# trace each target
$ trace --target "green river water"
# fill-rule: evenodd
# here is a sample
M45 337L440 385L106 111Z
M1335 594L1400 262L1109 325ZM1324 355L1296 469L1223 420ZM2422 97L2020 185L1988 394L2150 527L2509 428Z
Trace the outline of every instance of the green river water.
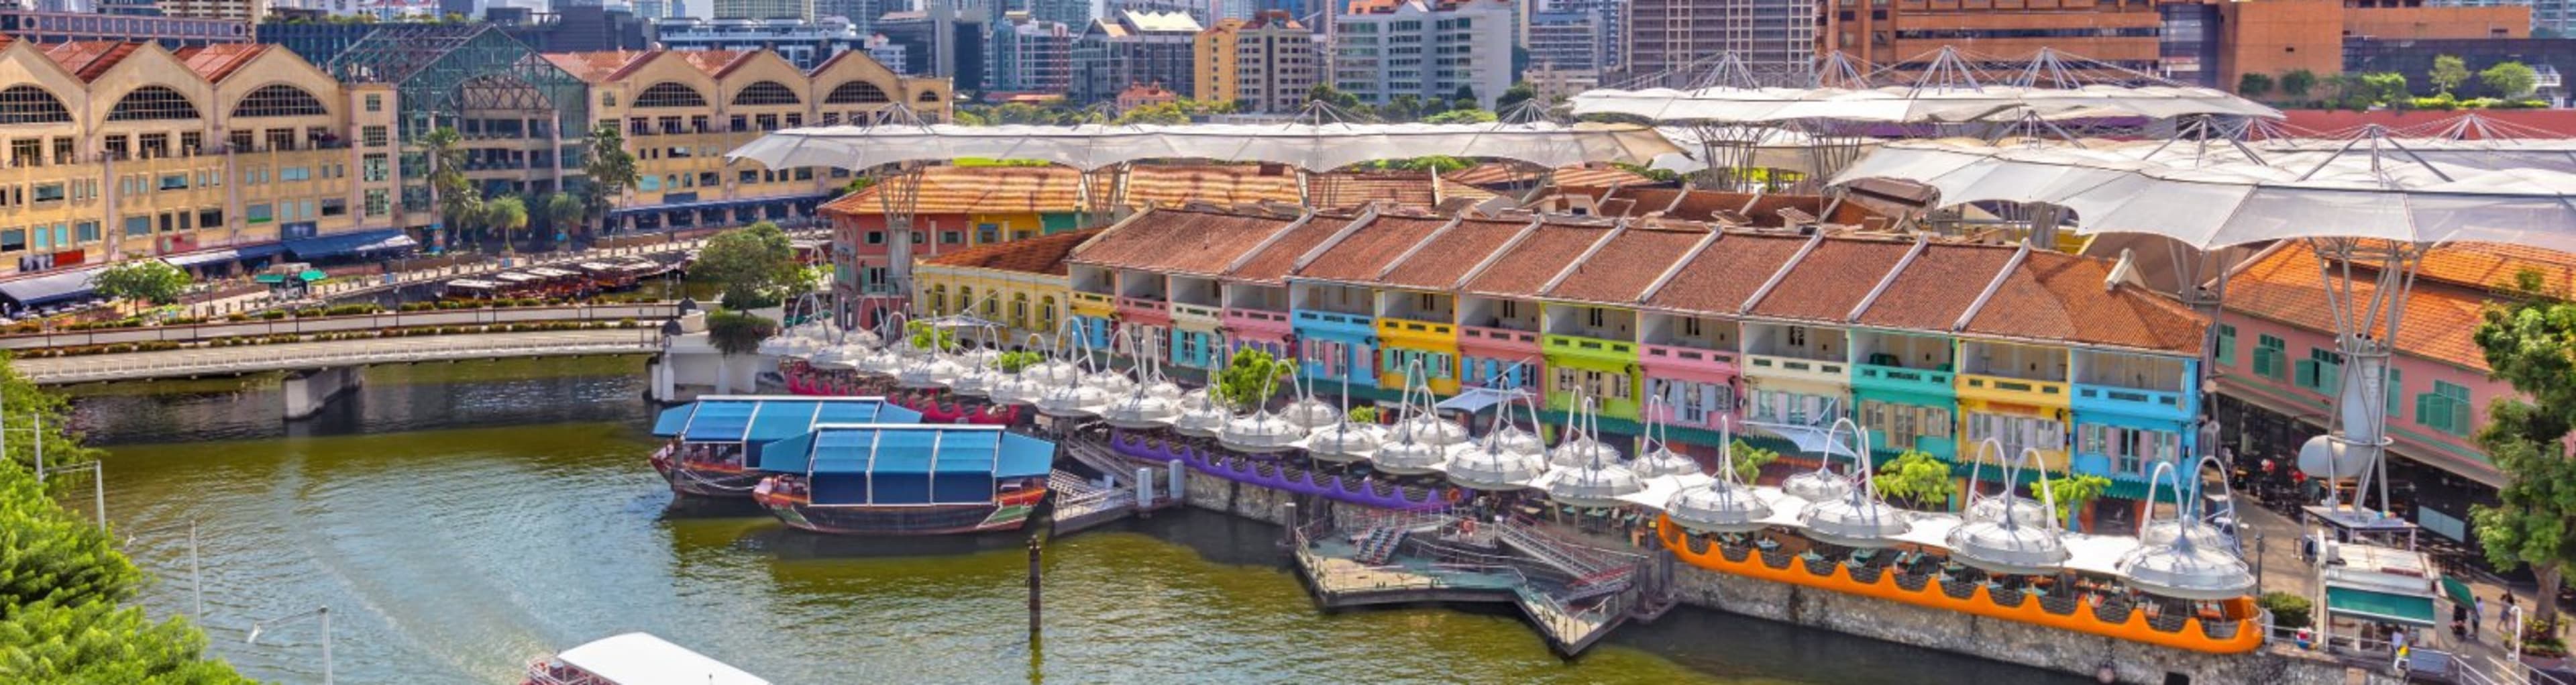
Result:
M311 621L264 630L256 645L243 641L251 622L329 605L339 683L511 683L527 658L609 634L645 629L781 683L1211 683L1320 682L1637 683L2051 683L2075 680L1997 663L1686 608L1651 626L1629 626L1578 660L1558 659L1511 613L1431 608L1320 613L1276 552L1277 528L1204 512L1182 512L1062 539L1047 547L1044 637L1033 645L1026 631L1025 558L1015 539L869 541L792 532L748 506L677 502L644 461L651 404L642 400L638 359L501 362L370 369L367 388L313 421L282 424L273 382L205 381L78 389L81 426L108 446L108 509L120 530L139 531L128 547L160 581L144 600L159 615L189 610L186 523L199 523L207 627L216 653L265 681L320 682L321 634Z

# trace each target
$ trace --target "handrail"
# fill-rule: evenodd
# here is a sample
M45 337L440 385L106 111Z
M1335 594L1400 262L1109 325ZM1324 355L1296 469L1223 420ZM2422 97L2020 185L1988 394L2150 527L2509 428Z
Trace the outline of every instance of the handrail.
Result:
M458 309L240 321L211 321L193 324L94 329L43 333L0 334L0 349L20 350L143 342L195 342L222 338L373 330L419 326L470 325L537 322L665 319L679 315L676 303L649 303Z
M344 365L442 360L521 355L500 353L539 351L537 356L648 352L662 349L658 332L643 328L635 340L618 340L595 336L584 339L565 339L560 332L529 334L480 334L469 337L548 335L550 339L493 341L484 344L426 348L418 344L392 345L402 339L300 343L220 349L232 354L209 357L191 356L180 361L134 360L149 353L66 358L80 363L55 372L37 364L21 363L21 373L33 382L53 384L193 374L237 373ZM314 349L353 343L359 348L353 352ZM449 341L470 336L448 336Z

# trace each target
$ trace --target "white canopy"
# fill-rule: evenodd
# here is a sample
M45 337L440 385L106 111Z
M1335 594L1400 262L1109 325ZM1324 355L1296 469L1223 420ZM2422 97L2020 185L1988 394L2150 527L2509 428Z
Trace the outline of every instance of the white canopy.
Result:
M556 660L618 685L769 685L769 681L646 633L634 632L601 639L560 652Z
M1809 169L1814 150L1822 141L1806 133L1773 127L1733 126L1707 127L1663 126L1656 130L1685 151L1660 155L1648 166L1652 169L1686 173L1693 173L1709 168L1708 160L1698 159L1707 148L1744 150L1747 154L1739 161L1752 168ZM1861 143L1862 149L1875 148L1876 140Z
M1198 159L1285 164L1312 171L1326 171L1368 161L1434 156L1509 159L1554 168L1599 162L1649 163L1657 155L1679 151L1671 142L1647 127L1618 124L1493 123L1489 124L1371 124L1331 123L1268 125L1202 124L1183 125L965 126L943 124L914 126L839 126L792 129L770 133L728 154L728 159L750 159L771 167L820 166L864 169L895 162L965 158L1040 160L1084 170L1147 159Z
M2502 243L2576 251L2576 173L2538 169L2495 170L2430 161L2383 140L2362 140L2300 158L2276 160L2180 152L2173 146L2092 147L1970 144L1956 141L1913 141L1889 144L1836 176L1836 184L1872 177L1911 180L1940 188L1944 204L1998 200L2055 204L2075 210L2078 233L2128 232L2160 234L2201 249L2302 237L2359 237L2423 243L2467 241Z
M2047 119L2142 117L2162 119L2195 115L2222 115L2282 119L2280 111L2215 89L2185 86L2133 86L2100 84L2066 88L1989 85L1962 87L1892 86L1863 89L1719 86L1693 89L1652 88L1636 90L1598 89L1578 94L1572 99L1574 115L1611 114L1634 116L1660 122L1772 123L1807 120L1889 123L1958 122L2017 118L2026 115Z

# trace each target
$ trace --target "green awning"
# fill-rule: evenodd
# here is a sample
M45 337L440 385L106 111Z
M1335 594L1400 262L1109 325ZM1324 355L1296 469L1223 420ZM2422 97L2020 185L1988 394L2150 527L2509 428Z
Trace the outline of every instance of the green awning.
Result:
M297 275L299 279L306 282L311 282L325 279L328 276L322 271L308 269Z
M2327 608L2330 613L2372 621L2410 625L2420 627L2435 627L2434 598L2381 592L2354 588L2328 586L2327 591Z
M285 278L281 275L273 274L260 274L253 279L257 282L267 284L274 284L283 282Z
M2440 580L2445 596L2455 603L2463 606L2476 607L2476 598L2472 590L2465 582L2455 578L2446 576Z

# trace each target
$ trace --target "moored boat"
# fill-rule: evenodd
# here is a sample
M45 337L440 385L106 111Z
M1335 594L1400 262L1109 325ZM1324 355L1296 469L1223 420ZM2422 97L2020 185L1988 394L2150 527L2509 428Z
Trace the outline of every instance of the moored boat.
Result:
M717 497L746 497L765 474L755 469L762 449L774 441L801 436L820 423L911 423L922 419L917 411L888 403L880 397L713 396L664 411L656 422L654 434L669 441L651 455L652 464L678 494Z
M755 500L792 527L824 533L863 535L939 535L1011 530L1021 527L1045 499L1055 444L988 425L845 424L816 426L805 435L776 442L763 451L758 469L778 474L762 479L752 493Z
M633 632L595 640L531 662L522 685L769 685L769 681L647 633Z

